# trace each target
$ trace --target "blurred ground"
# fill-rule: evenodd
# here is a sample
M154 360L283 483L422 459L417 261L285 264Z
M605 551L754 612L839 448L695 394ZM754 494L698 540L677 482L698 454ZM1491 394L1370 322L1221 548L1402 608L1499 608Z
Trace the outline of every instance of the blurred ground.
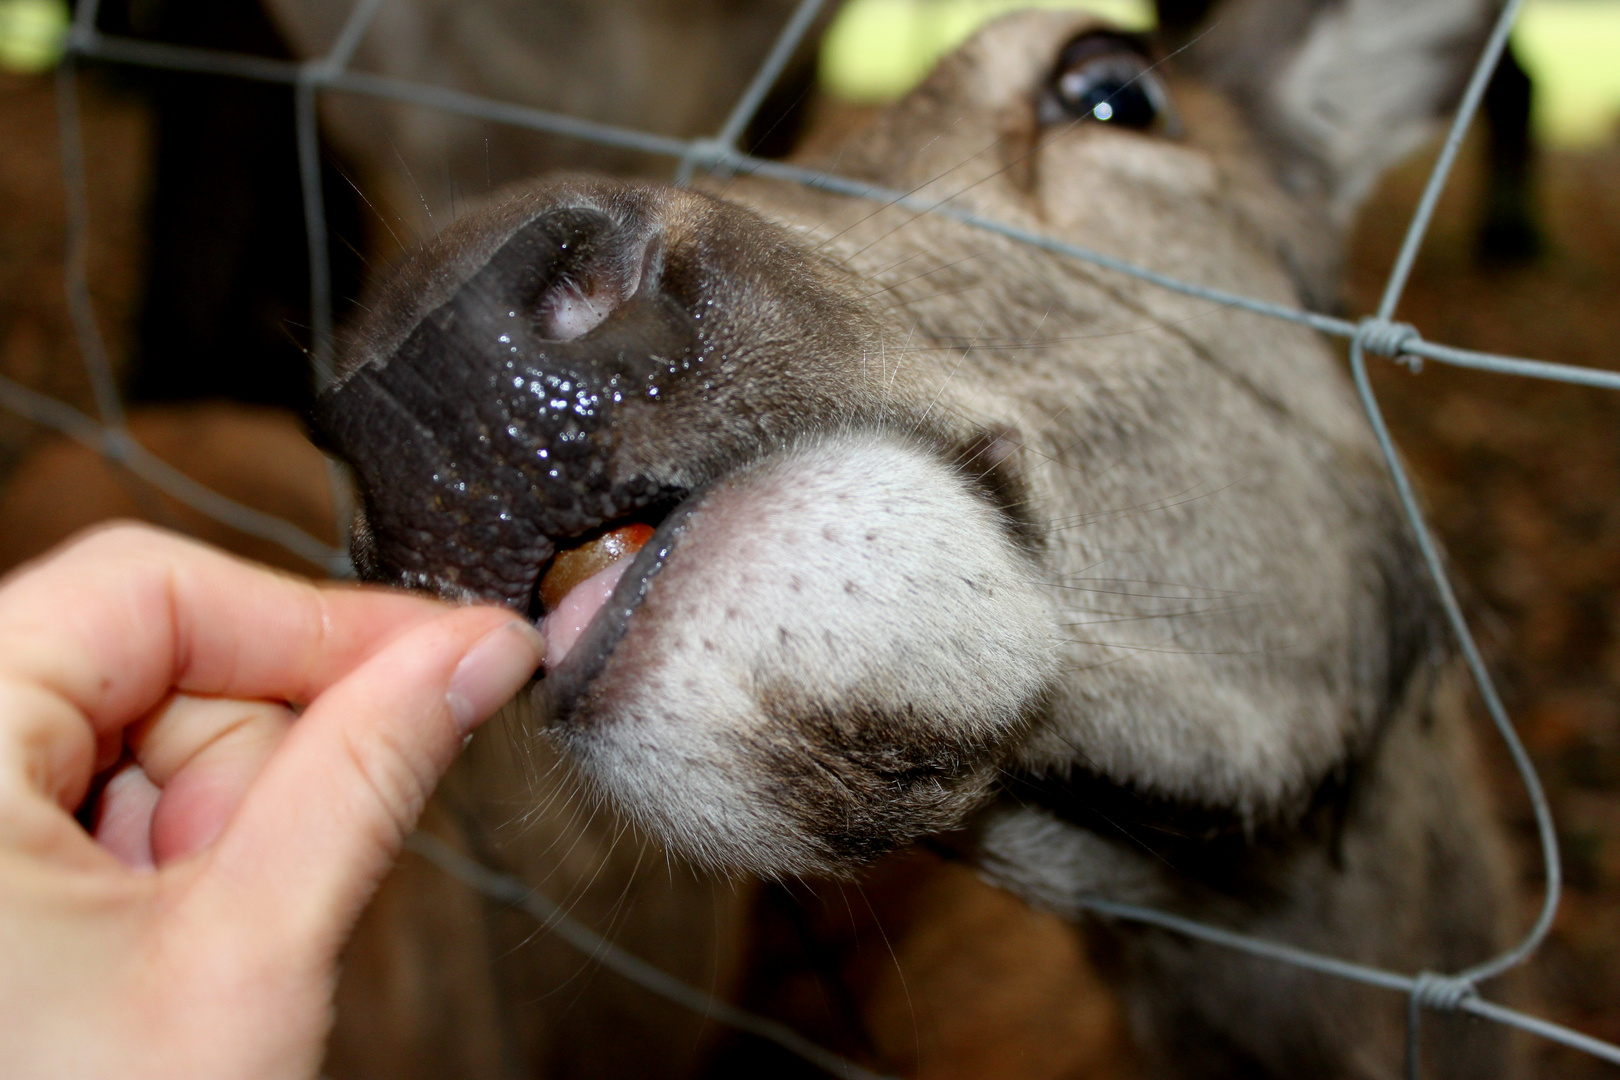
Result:
M56 127L54 81L50 75L19 75L0 71L0 198L0 373L92 413L90 387L73 337L63 286L65 213ZM89 278L91 291L115 371L124 369L142 294L141 276L151 148L151 116L142 99L109 89L105 82L87 80L81 90L90 214ZM0 475L4 475L34 433L25 423L0 409Z
M1569 887L1553 937L1532 964L1539 1008L1550 1017L1611 1041L1620 1041L1620 393L1460 370L1430 363L1419 376L1375 359L1375 383L1390 423L1421 484L1510 713L1515 717L1547 786L1559 829ZM1540 164L1540 206L1546 249L1541 259L1518 266L1481 267L1474 258L1475 177L1466 169L1443 201L1399 314L1431 340L1493 352L1597 367L1620 368L1620 144L1588 152L1548 154ZM1351 310L1373 310L1426 169L1416 161L1390 178L1363 216L1347 285ZM1502 804L1517 826L1528 890L1538 890L1541 879L1527 804L1503 754L1495 753ZM1614 1076L1614 1067L1542 1042L1538 1049L1545 1077Z

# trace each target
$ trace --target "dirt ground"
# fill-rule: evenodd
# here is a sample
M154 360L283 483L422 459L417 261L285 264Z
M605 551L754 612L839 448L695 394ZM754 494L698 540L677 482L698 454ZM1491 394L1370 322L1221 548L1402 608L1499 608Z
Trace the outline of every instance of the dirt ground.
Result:
M1376 383L1399 441L1415 471L1510 710L1524 733L1554 802L1569 886L1554 936L1532 964L1538 1012L1603 1038L1620 1042L1620 394L1428 365L1419 376L1375 360ZM1540 165L1544 255L1525 266L1481 268L1473 257L1473 185L1467 171L1444 202L1400 313L1434 341L1575 364L1620 368L1620 143L1599 151L1547 156ZM0 248L0 371L85 407L88 397L61 294L62 216L50 80L0 77ZM93 214L92 288L115 359L124 355L139 302L140 237L150 136L138 102L90 88L85 94ZM1348 307L1358 312L1372 309L1421 179L1421 162L1392 176L1364 215L1349 275ZM1498 752L1501 804L1520 835L1527 894L1540 885L1531 824L1518 783ZM1582 1055L1538 1043L1541 1076L1613 1076L1614 1070ZM26 424L0 416L0 470L30 437Z
M0 373L87 411L93 411L90 387L73 335L63 285L65 216L53 77L0 73ZM103 82L86 81L81 97L91 227L88 269L91 292L111 362L120 371L125 365L141 295L140 270L151 151L151 116L138 97L109 90ZM34 435L27 424L0 410L0 476Z

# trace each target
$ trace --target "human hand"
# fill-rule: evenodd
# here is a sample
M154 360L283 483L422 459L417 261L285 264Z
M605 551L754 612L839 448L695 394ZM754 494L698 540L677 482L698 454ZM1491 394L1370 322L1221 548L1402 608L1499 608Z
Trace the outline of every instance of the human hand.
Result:
M151 528L119 525L65 546L0 583L0 1060L8 1077L311 1078L319 1067L342 944L465 736L525 682L542 659L543 643L529 625L494 607L454 608L408 595L300 582ZM93 838L73 817L95 776L128 759L103 790Z

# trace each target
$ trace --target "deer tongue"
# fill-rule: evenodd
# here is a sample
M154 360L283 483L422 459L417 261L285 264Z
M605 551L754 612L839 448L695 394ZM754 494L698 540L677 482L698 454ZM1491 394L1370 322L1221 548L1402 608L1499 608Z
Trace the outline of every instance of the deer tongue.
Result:
M539 628L547 643L544 665L547 673L556 668L564 659L600 609L606 604L634 557L634 550L570 588L557 607L541 620Z

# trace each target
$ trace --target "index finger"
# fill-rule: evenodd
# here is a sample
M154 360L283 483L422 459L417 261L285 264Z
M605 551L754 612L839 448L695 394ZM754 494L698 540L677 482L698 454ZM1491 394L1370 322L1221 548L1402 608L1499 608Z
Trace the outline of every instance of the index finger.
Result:
M112 734L146 713L172 691L306 703L390 640L446 610L440 603L408 595L344 586L322 586L253 565L196 542L144 526L122 525L99 530L24 568L0 586L0 679L23 692L4 695L8 701L51 701L62 707L28 707L34 717L0 716L0 727L46 759L52 793L63 800L90 777L83 744L86 736ZM89 723L69 732L73 713Z

